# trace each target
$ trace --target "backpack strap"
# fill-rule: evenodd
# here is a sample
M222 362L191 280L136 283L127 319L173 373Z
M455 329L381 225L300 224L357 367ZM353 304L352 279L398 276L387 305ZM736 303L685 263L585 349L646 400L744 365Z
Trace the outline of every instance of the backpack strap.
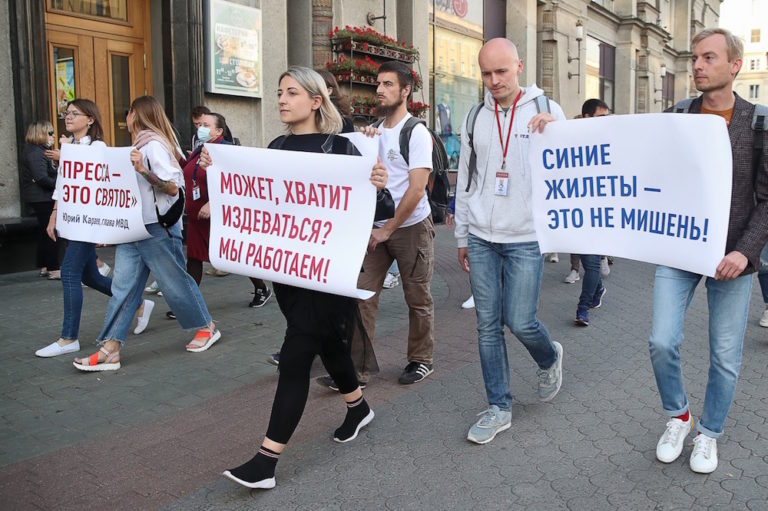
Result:
M321 147L324 153L327 154L331 153L333 148L334 136L333 134L330 134L326 139L322 145Z
M768 125L765 120L768 116L768 109L765 105L757 104L755 107L752 120L751 127L753 131L753 156L752 160L753 166L753 176L757 176L762 158L763 150L764 136L763 132L768 130Z
M272 149L282 149L282 148L287 137L286 135L281 135L275 139L269 148Z
M695 98L688 98L682 100L675 104L673 108L673 113L688 113L691 105Z
M537 109L537 113L545 112L546 113L551 113L551 110L548 97L542 94L543 95L536 96L534 99L535 104Z
M423 121L411 115L406 121L401 130L399 137L400 152L406 164L409 165L409 145L411 134L416 125L421 124L427 125Z
M468 178L465 192L469 192L473 177L476 170L476 154L473 142L474 130L475 124L479 113L485 102L481 101L473 106L468 113L466 130L467 132L468 141L471 151L468 166Z
M752 120L751 127L754 130L759 131L761 130L768 131L768 123L766 118L768 118L768 106L760 104L756 104L755 107Z

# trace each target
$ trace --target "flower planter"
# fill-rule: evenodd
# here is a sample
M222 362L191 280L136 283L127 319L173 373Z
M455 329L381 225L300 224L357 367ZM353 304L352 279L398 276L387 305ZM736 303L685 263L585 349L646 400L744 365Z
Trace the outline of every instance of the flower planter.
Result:
M332 49L337 52L353 52L360 53L397 60L407 63L411 63L415 61L415 55L402 50L393 48L364 41L360 41L349 39L332 39Z

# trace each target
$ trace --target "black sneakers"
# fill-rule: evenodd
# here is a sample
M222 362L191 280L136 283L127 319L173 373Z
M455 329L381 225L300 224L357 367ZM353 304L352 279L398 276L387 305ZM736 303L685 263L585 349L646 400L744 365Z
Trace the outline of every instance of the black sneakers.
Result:
M315 382L318 384L329 389L337 392L339 391L339 387L330 375L326 375L315 378ZM359 382L359 386L362 390L366 388L366 383Z
M253 300L249 304L249 308L259 308L265 305L272 295L272 290L268 287L264 289L258 289L255 291Z
M410 384L417 383L433 373L433 364L428 364L417 362L410 362L405 368L398 380L400 384Z

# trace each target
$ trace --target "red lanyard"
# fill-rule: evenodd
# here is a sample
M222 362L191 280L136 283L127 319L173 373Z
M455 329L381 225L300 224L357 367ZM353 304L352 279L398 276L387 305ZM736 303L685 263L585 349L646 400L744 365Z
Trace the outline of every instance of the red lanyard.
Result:
M506 141L506 145L503 140L502 129L499 117L498 104L495 100L495 112L499 134L500 144L503 150L503 160L501 169L505 170L507 152L515 113L515 109L516 105L522 94L522 89L518 94L514 101L512 108L509 128Z

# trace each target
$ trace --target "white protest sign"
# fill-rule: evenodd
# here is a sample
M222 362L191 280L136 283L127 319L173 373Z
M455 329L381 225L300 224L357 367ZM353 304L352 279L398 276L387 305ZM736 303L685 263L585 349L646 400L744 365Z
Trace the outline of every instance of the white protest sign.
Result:
M533 182L532 187L534 220L541 251L609 255L665 265L712 277L724 254L730 209L732 173L731 145L724 119L715 115L642 114L611 116L549 123L542 134L532 134L529 153Z
M369 137L361 133L358 132L354 133L343 133L338 135L349 139L363 156L367 158L371 158L375 162L379 152L379 141L380 137Z
M100 145L89 146L74 144L62 144L56 186L58 203L56 228L60 236L67 239L94 243L117 244L146 239L150 237L144 226L141 200L135 171L130 161L130 147L120 148L111 148Z
M211 263L218 269L239 274L350 297L369 298L374 292L357 289L357 282L372 227L377 193L368 178L376 158L253 148L213 144L206 144L213 163L207 170L211 217L209 255Z

